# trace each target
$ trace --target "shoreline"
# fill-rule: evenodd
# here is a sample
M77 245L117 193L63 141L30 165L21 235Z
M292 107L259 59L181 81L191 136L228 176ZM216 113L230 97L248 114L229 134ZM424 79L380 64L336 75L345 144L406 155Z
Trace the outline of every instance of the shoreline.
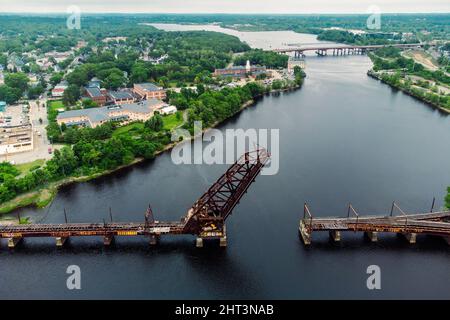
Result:
M412 92L402 87L392 85L384 80L382 78L380 75L371 69L372 70L368 70L367 75L372 78L378 80L384 84L401 91L406 94L434 108L447 114L450 114L450 109L445 108L431 101L427 100L420 96L415 94Z
M122 165L110 170L103 171L89 176L72 177L68 177L58 181L50 183L49 185L43 188L20 195L15 198L0 205L0 224L10 223L12 217L7 217L5 216L19 209L30 207L34 207L40 209L44 208L51 204L61 187L81 182L86 182L105 176L112 174L118 171L135 165L149 159L141 158L135 158L134 160L127 164ZM207 128L204 128L200 134L192 136L188 139L167 144L164 148L155 152L153 159L165 152L170 150L179 144L191 141L208 131L214 128L236 115L240 113L245 109L257 103L257 98L263 98L267 95L291 91L295 91L301 88L303 85L295 85L294 87L277 90L272 90L266 93L264 93L242 104L239 110L229 117L221 121L216 122Z

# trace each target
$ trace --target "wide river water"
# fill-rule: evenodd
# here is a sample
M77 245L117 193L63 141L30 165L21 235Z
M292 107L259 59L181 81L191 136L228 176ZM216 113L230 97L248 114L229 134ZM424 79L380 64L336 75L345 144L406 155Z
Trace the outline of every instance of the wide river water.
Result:
M306 200L316 216L345 215L349 200L361 213L388 214L392 200L396 200L405 211L413 212L429 210L433 196L437 198L436 207L442 207L446 189L450 182L450 118L422 103L367 76L371 63L367 56L329 57L321 58L310 56L306 63L307 80L301 90L276 96L268 96L220 126L220 130L242 128L272 128L280 130L280 169L278 175L258 177L228 220L228 249L220 249L214 242L201 249L195 249L193 236L163 238L159 246L152 248L144 238L118 239L114 248L104 248L100 238L71 239L67 248L57 250L52 239L29 239L13 251L8 251L3 240L0 252L0 298L171 298L188 299L253 298L257 299L366 298L450 298L450 250L443 240L430 237L418 237L418 244L412 245L394 235L381 234L378 243L367 243L360 234L344 234L342 243L335 245L328 242L328 234L314 234L311 248L305 248L298 236L297 228L303 204ZM64 222L63 208L72 222L98 222L109 218L108 210L111 206L115 221L141 221L149 201L159 220L178 220L201 194L226 170L227 165L174 165L168 152L155 159L90 182L75 184L62 189L50 207L41 210L29 209L21 210L21 214L34 217L35 222ZM254 47L280 46L284 43L316 42L314 36L296 34L292 32L244 33L238 35ZM66 267L77 264L81 269L82 290L68 290L66 286ZM378 265L381 269L381 290L368 290L366 285L368 265Z

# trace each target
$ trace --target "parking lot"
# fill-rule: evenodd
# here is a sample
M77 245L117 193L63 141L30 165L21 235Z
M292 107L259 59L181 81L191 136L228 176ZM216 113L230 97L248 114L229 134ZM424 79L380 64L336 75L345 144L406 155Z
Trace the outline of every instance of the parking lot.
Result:
M15 117L19 121L28 121L28 117L33 127L33 131L34 147L32 151L23 152L14 154L2 155L2 161L9 161L16 164L31 162L40 159L49 159L53 156L49 152L49 148L54 149L48 140L47 137L45 128L48 124L46 107L46 100L41 100L37 101L33 100L30 103L30 107L28 116L20 115L22 108L21 106L16 108L16 106L8 107L8 113L11 107L11 112L14 112Z

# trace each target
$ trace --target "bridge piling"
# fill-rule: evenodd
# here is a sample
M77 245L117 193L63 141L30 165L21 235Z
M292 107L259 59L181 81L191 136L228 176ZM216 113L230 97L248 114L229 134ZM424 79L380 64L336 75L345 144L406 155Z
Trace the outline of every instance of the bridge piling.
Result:
M112 235L105 235L103 238L103 242L104 246L109 246L115 241L115 237Z
M151 246L155 246L158 245L160 238L158 235L150 235L149 238L149 243Z
M199 248L203 248L203 238L199 237L197 237L196 240L196 247Z
M340 242L341 240L341 232L337 230L330 230L329 233L330 239L335 242Z
M16 247L18 244L22 242L23 238L21 237L11 237L13 238L8 238L8 248L12 249Z
M70 237L57 237L55 238L56 242L56 246L59 248L62 248L68 239Z
M377 242L378 240L378 232L374 231L366 231L368 232L364 232L364 236L371 242Z
M401 233L401 234L410 244L414 244L416 243L416 239L417 235L416 233Z

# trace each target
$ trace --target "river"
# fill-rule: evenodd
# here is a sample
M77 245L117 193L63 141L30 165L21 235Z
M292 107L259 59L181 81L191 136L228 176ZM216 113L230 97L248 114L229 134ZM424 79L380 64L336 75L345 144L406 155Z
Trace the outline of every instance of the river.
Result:
M163 238L159 246L152 249L144 238L118 239L114 248L104 248L100 238L71 239L67 248L57 250L52 239L29 239L13 251L8 251L3 240L0 252L0 298L101 298L210 299L231 298L262 299L367 298L371 299L408 298L450 298L450 249L442 239L418 236L418 244L412 245L394 235L379 235L379 243L367 243L360 234L344 233L342 244L335 245L328 242L328 234L314 234L312 247L306 249L299 239L297 229L303 203L307 201L316 216L345 215L349 200L360 213L387 214L394 199L404 210L412 212L429 210L433 196L437 199L436 207L442 206L446 188L450 183L449 158L450 118L422 103L367 76L371 63L367 56L323 57L309 56L306 63L307 80L301 90L276 96L268 96L220 126L220 130L240 128L280 128L280 169L278 175L258 177L228 220L228 248L223 250L213 243L202 249L195 249L193 236ZM70 222L99 222L110 217L107 208L111 207L115 221L141 221L149 201L159 220L178 220L194 202L227 168L223 165L174 165L168 152L153 160L92 181L63 187L50 207L41 210L25 209L20 212L42 222L64 222L64 207ZM246 33L241 37L254 46L263 38L271 46L293 42L314 42L314 36L285 32L269 39L261 33ZM67 290L66 285L66 267L77 264L81 269L82 290ZM368 265L378 265L381 270L381 290L368 290L366 285Z

